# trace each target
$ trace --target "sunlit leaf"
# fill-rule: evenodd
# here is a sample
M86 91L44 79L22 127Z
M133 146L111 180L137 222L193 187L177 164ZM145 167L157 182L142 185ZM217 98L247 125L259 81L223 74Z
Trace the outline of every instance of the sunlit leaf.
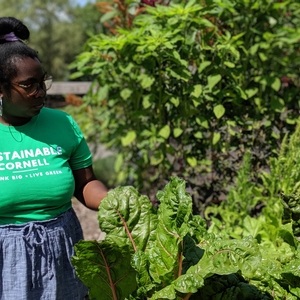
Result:
M213 133L213 137L212 144L215 145L218 143L221 137L221 134L219 133Z
M281 87L281 83L280 79L276 77L271 85L271 86L274 90L278 92L279 91Z
M174 128L173 132L174 136L174 137L178 137L182 134L183 130L180 128Z
M174 104L175 107L178 107L180 103L180 101L179 97L172 97L170 100L171 103Z
M194 89L191 95L197 98L202 94L202 85L198 84L194 86Z
M126 136L121 138L121 141L123 146L127 146L131 144L134 140L135 142L136 136L137 136L135 131L130 131L128 132L127 132Z
M221 104L219 104L215 106L213 110L215 115L217 118L218 119L219 119L224 115L225 111L225 109L223 105Z
M164 138L164 139L168 139L169 135L170 137L171 130L169 125L165 125L159 132L158 134Z
M203 70L210 65L211 65L211 61L204 61L199 65L198 72L201 73L202 73Z
M126 88L122 90L120 94L123 99L126 100L130 97L133 91L127 88Z
M212 90L215 85L218 84L218 83L221 79L222 78L220 74L216 74L218 75L212 75L208 76L207 81L208 79L208 86L209 90Z
M124 154L120 153L116 156L116 159L114 163L114 168L116 172L119 172L121 169L123 165L124 161L123 155Z
M188 157L187 160L188 164L192 167L196 167L197 165L197 159L194 157Z

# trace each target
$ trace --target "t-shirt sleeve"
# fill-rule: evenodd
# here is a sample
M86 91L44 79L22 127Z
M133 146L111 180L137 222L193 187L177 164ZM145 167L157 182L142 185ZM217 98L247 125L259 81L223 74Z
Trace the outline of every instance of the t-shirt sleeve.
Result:
M69 119L72 127L74 131L74 137L76 142L69 160L69 164L72 170L76 170L88 167L93 164L92 163L92 156L90 150L84 137L79 127L76 122L75 122L71 116L69 116Z

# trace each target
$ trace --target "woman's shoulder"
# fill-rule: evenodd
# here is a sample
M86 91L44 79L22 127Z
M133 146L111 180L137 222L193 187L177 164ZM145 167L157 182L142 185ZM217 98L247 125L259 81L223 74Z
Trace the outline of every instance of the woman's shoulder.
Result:
M73 121L72 117L67 113L61 110L50 108L45 107L41 110L40 115L40 117L45 120L47 120L54 124L58 122L67 122L69 123Z
M53 131L59 134L63 132L68 132L68 133L72 132L81 137L82 134L80 129L78 125L71 115L61 110L50 108L44 107L41 111L38 120L39 120L36 126L42 126L48 128L53 132Z

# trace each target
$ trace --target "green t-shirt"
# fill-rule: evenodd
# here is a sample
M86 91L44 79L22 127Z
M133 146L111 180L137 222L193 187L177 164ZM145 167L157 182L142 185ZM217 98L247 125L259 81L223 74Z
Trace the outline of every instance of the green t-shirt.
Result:
M29 123L18 127L0 125L0 224L20 224L35 220L47 220L55 217L71 208L71 199L73 195L75 186L72 171L87 167L92 164L91 154L83 135L71 116L58 110L43 108L39 114L31 119Z

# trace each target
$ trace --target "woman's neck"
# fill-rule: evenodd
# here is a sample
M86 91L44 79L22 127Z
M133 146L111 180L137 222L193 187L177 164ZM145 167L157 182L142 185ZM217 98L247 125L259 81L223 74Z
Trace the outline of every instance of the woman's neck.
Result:
M0 117L0 123L1 123L7 126L21 126L27 124L31 119L31 117L21 118L22 117L3 116L5 115L1 116Z

